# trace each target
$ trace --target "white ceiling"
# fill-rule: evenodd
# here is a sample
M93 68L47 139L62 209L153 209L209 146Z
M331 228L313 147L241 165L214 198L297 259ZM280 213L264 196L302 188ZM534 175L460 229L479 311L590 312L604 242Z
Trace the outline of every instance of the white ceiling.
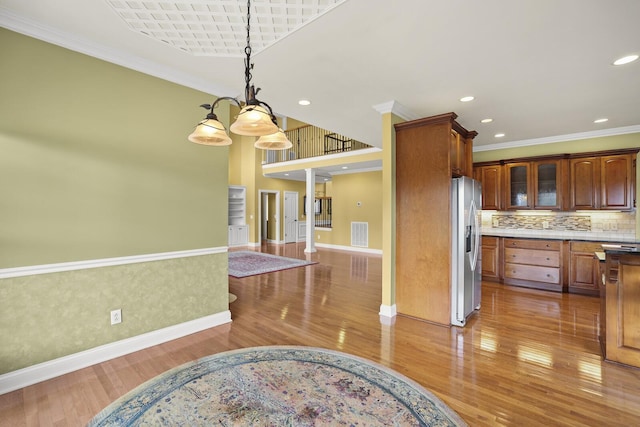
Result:
M612 62L621 56L640 53L640 1L636 0L333 0L254 0L252 13L253 83L262 88L259 97L278 113L381 147L380 109L392 107L409 120L454 111L463 127L479 132L473 143L476 150L558 141L581 137L640 132L640 60L625 66L613 67ZM244 69L242 52L246 37L244 24L246 1L163 0L0 0L1 26L218 96L237 96L244 93ZM197 106L184 105L194 110L194 123L203 113ZM311 106L298 106L298 99L311 99ZM466 94L476 98L465 104L458 100ZM593 124L600 117L608 117L607 123ZM483 118L493 118L492 124L480 124ZM494 138L495 133L505 133L504 138Z

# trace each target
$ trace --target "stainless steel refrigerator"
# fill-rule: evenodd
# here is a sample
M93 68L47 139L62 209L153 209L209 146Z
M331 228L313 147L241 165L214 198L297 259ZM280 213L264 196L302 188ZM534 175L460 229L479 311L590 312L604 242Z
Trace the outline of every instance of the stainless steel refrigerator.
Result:
M452 285L451 300L451 324L457 326L465 326L468 316L480 309L481 297L481 259L480 255L481 243L481 220L480 216L482 204L481 199L481 187L479 182L468 177L461 177L452 179L451 209L452 215L452 270L451 281Z

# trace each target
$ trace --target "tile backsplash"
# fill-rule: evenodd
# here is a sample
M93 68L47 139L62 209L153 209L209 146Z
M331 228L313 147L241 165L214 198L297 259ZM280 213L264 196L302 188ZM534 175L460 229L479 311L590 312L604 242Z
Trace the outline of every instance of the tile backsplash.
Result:
M628 240L635 240L636 222L635 212L609 212L601 211L579 212L542 212L522 211L516 212L482 211L482 227L483 233L488 234L492 232L513 233L533 233L537 231L545 235L552 233L587 235L589 238L606 240L618 238Z

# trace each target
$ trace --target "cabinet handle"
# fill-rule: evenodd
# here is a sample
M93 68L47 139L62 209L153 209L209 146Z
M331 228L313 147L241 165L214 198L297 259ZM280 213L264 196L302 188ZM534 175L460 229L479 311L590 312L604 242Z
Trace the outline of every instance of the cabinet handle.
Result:
M551 277L551 275L549 274L545 275L548 277Z
M551 259L547 257L546 260L550 260Z
M517 255L512 255L513 258L517 257L515 256Z

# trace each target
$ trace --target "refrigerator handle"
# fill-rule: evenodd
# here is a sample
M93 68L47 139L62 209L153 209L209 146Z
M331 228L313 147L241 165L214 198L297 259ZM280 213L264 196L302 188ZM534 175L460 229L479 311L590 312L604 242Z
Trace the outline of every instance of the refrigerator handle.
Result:
M475 271L476 266L478 257L480 236L480 227L475 200L472 200L469 212L469 223L473 223L473 253L471 256L471 270Z

